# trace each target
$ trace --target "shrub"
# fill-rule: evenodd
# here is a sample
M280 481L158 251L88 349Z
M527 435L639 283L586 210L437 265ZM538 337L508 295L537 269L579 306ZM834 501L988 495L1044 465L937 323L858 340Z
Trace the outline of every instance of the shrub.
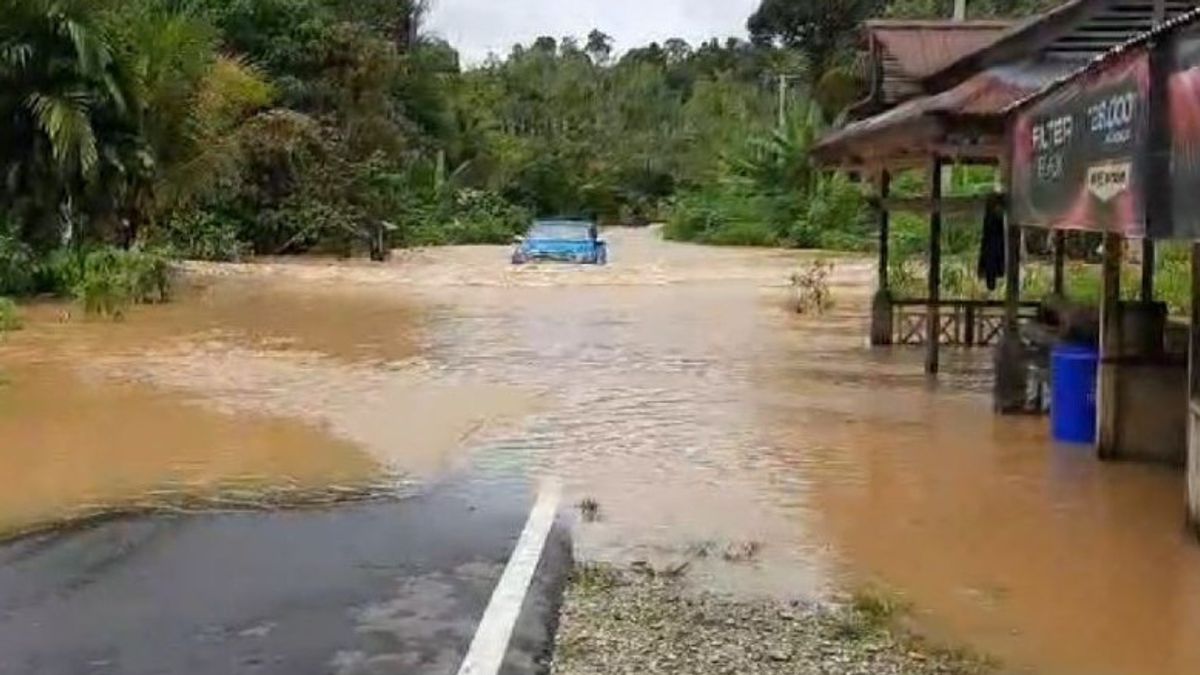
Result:
M525 209L515 206L496 193L466 189L455 194L447 209L426 209L421 211L422 221L412 229L411 242L420 245L469 244L500 244L509 243L515 235L522 233L528 227L530 215Z
M821 248L835 250L863 250L869 248L874 241L866 219L866 205L859 188L839 173L831 176L819 178L803 205L800 213L789 233L792 245L802 248Z
M776 234L770 226L762 221L739 220L731 222L710 232L703 242L710 244L728 246L773 246L778 244L779 240Z
M1171 314L1186 316L1190 311L1191 293L1191 264L1190 257L1186 255L1181 256L1168 254L1159 256L1155 282L1158 298L1167 303Z
M667 239L722 245L765 246L776 245L780 237L771 225L772 204L769 198L754 194L737 186L722 186L683 194L675 203L663 234Z
M9 295L25 295L35 291L35 259L30 248L20 240L11 228L0 222L0 294Z
M830 309L833 305L833 301L829 283L829 277L835 268L832 262L818 259L810 263L799 272L793 275L792 281L795 292L795 306L797 313L803 314L807 313L822 314Z
M924 218L916 214L908 212L893 212L890 219L889 236L890 249L894 257L898 259L913 256L923 256L928 249L929 245L928 223Z
M168 301L171 282L170 263L166 257L158 253L135 250L127 251L109 248L93 250L83 260L81 277L76 283L73 290L75 295L83 304L88 313L120 318L129 305L140 303L163 302Z
M10 331L21 329L21 323L16 303L8 298L0 297L0 334Z
M86 255L82 249L70 249L64 248L55 250L38 263L35 269L35 285L37 292L61 296L69 296L74 294L76 288L83 278L84 266Z
M187 259L223 262L237 262L250 253L250 245L239 238L239 221L209 211L197 210L177 215L168 222L162 235L162 242L180 256Z

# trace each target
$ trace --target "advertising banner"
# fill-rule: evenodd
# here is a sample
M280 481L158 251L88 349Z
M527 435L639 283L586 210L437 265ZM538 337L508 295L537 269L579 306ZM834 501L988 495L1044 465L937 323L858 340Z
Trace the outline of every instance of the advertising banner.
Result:
M1082 75L1018 112L1013 123L1011 180L1012 216L1017 225L1047 228L1118 232L1128 236L1142 236L1146 229L1145 188L1148 160L1149 57L1144 50L1135 50L1096 71Z

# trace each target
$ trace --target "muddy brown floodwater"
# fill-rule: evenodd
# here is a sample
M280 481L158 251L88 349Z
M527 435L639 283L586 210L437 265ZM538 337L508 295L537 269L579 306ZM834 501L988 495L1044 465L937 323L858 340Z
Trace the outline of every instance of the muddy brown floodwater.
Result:
M808 256L791 252L717 249L662 243L653 230L609 232L614 264L606 268L509 267L503 247L468 247L403 253L388 265L313 260L267 261L248 266L189 265L189 289L172 305L138 309L122 324L82 319L61 305L31 307L27 328L0 343L0 531L10 534L111 510L300 503L403 490L454 472L485 480L521 475L560 477L574 500L595 499L601 517L578 530L582 556L616 561L689 559L695 581L734 593L821 594L867 582L885 585L911 600L917 621L936 636L994 654L1016 669L1072 674L1200 673L1200 548L1182 530L1182 477L1175 471L1148 466L1100 464L1085 450L1051 445L1042 420L996 418L990 413L988 353L950 352L942 381L932 386L921 373L921 354L906 349L869 350L864 343L870 264L851 259L837 261L834 312L816 319L789 312L787 278Z

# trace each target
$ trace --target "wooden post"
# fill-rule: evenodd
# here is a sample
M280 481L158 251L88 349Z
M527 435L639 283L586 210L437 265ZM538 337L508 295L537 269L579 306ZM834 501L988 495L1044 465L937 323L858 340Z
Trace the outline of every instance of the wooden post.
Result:
M886 169L880 172L879 183L879 195L881 202L878 214L879 240L879 255L878 290L889 291L889 265L890 245L889 241L890 215L886 202L890 195L890 174Z
M995 410L1003 415L1027 412L1029 363L1019 332L1020 272L1021 232L1019 225L1008 219L1005 231L1005 301L1004 328L999 345L994 354L995 372L993 399Z
M1054 295L1061 296L1065 295L1065 256L1066 234L1064 230L1055 230L1053 233L1054 257L1053 266L1053 291Z
M1186 472L1188 521L1193 531L1200 536L1200 242L1192 244L1192 260L1189 376L1188 417L1188 442Z
M925 370L927 374L935 375L939 372L940 326L941 248L942 168L941 158L935 155L932 159L929 178L930 200L930 247L928 259L928 288L926 358Z
M1154 301L1155 297L1155 290L1154 279L1156 264L1156 253L1154 241L1148 236L1142 240L1141 296L1142 303L1150 303Z
M1020 276L1021 233L1019 225L1009 221L1006 225L1005 235L1006 239L1005 268L1006 281L1005 286L1005 331L1007 335L1015 336L1018 329L1021 281Z
M1118 406L1118 367L1117 358L1121 352L1120 291L1124 238L1118 233L1105 233L1104 244L1102 294L1100 312L1100 360L1097 387L1097 452L1102 459L1113 459L1119 456L1121 430Z
M872 302L871 333L871 344L878 346L890 345L893 341L893 311L889 277L890 251L889 241L890 215L887 201L890 191L890 173L885 169L880 172L878 179L879 207L878 205L879 248L877 278L877 289Z

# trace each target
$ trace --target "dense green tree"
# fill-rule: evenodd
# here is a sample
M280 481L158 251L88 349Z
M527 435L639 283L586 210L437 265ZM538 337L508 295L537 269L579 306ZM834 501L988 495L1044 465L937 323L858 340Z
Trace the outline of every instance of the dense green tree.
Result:
M614 43L612 37L599 30L592 30L589 34L584 48L586 52L595 64L600 66L607 65L608 61L612 57Z
M11 0L0 15L0 120L0 159L4 164L0 206L17 220L24 238L40 248L51 246L78 224L78 215L90 204L107 216L115 215L110 194L120 189L125 172L139 170L135 88L130 73L123 70L105 23L106 4L92 0Z
M860 36L860 25L863 20L881 12L884 6L883 0L762 0L761 5L748 21L748 28L754 41L759 44L784 46L798 51L804 55L811 79L814 84L836 61L839 56L851 49Z

